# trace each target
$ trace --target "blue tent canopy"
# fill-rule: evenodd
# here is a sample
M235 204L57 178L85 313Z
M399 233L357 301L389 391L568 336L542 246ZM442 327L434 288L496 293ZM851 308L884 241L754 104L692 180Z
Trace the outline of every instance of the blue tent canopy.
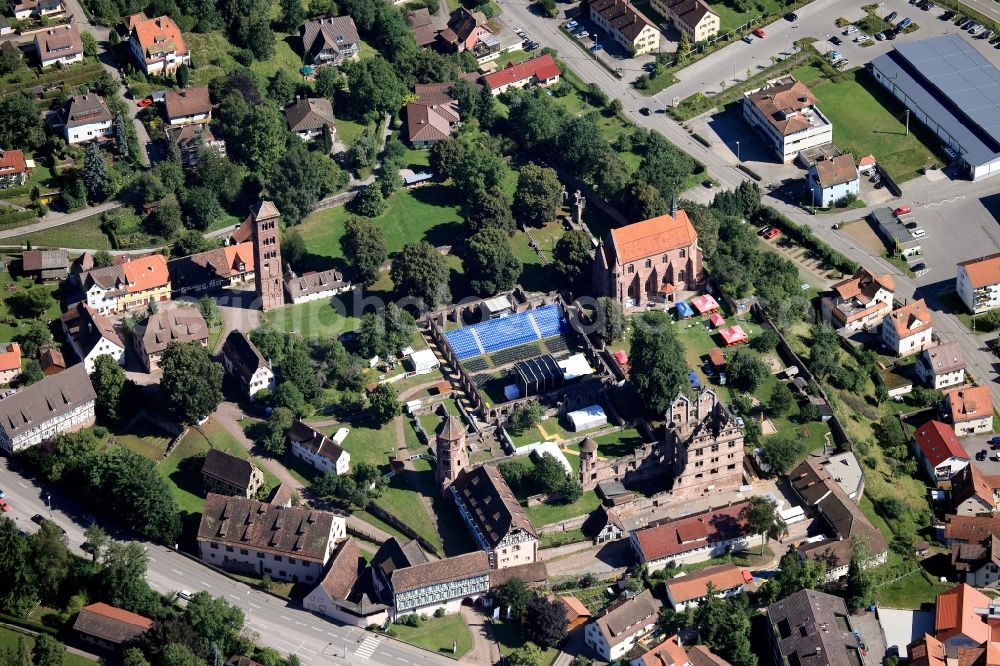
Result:
M681 301L676 304L676 309L678 313L678 317L682 319L690 318L694 314L692 309L689 304L685 301Z
M694 370L690 370L688 375L691 384L691 388L696 390L701 388L700 380Z

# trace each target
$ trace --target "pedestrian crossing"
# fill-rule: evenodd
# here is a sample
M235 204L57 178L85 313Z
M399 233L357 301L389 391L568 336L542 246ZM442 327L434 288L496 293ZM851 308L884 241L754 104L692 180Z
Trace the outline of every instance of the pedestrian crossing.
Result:
M355 651L356 655L367 659L371 657L381 642L381 639L370 634L368 634Z

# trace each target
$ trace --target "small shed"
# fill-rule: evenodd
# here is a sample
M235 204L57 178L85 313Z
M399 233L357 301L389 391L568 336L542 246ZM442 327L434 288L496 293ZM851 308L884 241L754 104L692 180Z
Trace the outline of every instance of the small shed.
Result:
M725 319L718 313L713 313L709 318L709 322L713 328L720 328L726 325Z
M557 364L562 371L565 381L571 381L586 376L594 374L594 370L589 363L585 354L581 353L577 353L558 361Z
M709 354L709 360L712 366L715 371L720 371L726 367L726 360L723 351L718 347L710 349Z
M494 319L510 315L512 311L512 307L509 298L502 296L498 296L493 298L482 300L482 306L484 315L490 319Z
M585 408L568 413L567 417L572 430L576 432L593 429L607 424L607 417L602 407L598 405L592 405Z

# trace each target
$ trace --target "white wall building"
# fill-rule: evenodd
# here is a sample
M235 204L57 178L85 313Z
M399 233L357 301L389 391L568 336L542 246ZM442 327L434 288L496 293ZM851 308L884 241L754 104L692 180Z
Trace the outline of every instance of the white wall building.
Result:
M350 462L350 454L340 446L349 434L349 429L341 428L335 433L332 439L298 420L293 423L288 433L291 454L305 461L322 473L330 471L338 475L348 474Z
M959 343L953 342L934 346L921 352L916 361L915 370L918 377L930 388L939 390L952 386L963 384L965 380L966 363L962 352Z
M0 401L0 448L9 453L14 453L38 444L61 433L77 431L94 424L96 395L86 370L82 363L53 375L47 376L39 382L22 388L15 393Z
M73 350L84 365L88 374L93 373L96 360L100 355L109 355L120 365L124 365L125 348L121 339L108 319L84 303L78 303L61 316L61 326Z
M1000 252L984 257L963 262L958 264L956 282L956 291L968 310L975 314L985 312L1000 307Z
M787 76L770 82L763 88L743 94L743 120L756 130L771 147L773 154L782 162L792 161L800 151L832 142L832 125L816 106L817 99L805 85L790 76Z
M883 345L890 351L898 356L907 356L918 353L932 346L933 323L931 315L923 299L919 299L895 309L888 315L883 318L881 328L881 337Z
M846 154L829 159L818 161L810 167L807 178L811 193L811 205L825 208L831 208L846 197L852 196L857 197L860 191L860 177L852 154Z
M635 646L638 639L648 634L655 628L658 621L661 604L648 589L611 607L601 616L590 621L585 628L585 644L603 661L614 661L624 656Z

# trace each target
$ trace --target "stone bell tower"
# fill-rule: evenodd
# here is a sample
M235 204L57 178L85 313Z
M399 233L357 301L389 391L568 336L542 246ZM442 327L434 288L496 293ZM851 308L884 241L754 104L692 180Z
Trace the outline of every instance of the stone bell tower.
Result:
M596 470L598 444L593 438L587 437L579 444L580 462L580 482L586 488L593 487L593 484L587 485L591 480L591 474Z
M255 284L257 296L261 304L261 309L265 311L284 304L283 277L280 244L280 227L279 222L280 214L273 202L264 200L251 205L252 236L255 264Z
M447 492L449 487L455 480L460 472L469 466L468 454L466 447L466 429L461 419L455 416L449 416L442 421L436 431L436 449L437 465L436 470L437 480L443 494Z

